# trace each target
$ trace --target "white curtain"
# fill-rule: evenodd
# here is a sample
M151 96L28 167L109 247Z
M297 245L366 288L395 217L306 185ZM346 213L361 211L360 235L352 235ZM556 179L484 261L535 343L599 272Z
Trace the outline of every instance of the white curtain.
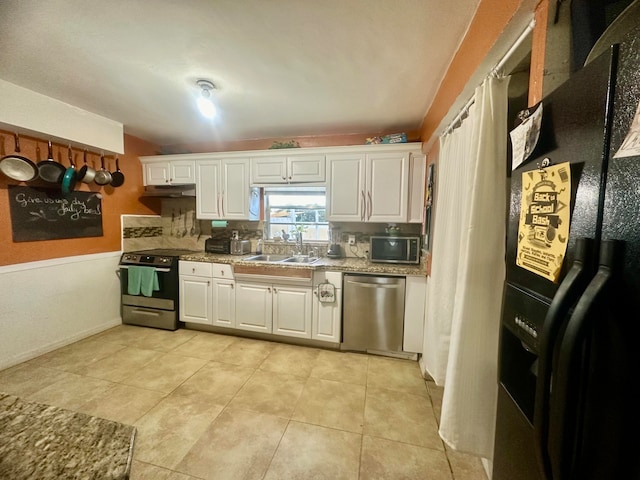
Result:
M465 214L467 203L465 197L471 188L471 172L466 164L471 143L472 125L471 116L476 107L472 106L466 120L451 133L440 138L440 148L436 179L436 212L433 225L432 260L431 278L428 285L428 295L424 337L425 343L423 350L423 363L428 373L439 386L444 385L448 361L451 327L456 289L462 225L461 219Z
M473 108L461 127L450 134L454 138L458 135L463 139L461 151L450 148L448 136L441 139L439 167L442 184L438 183L439 194L436 215L431 285L426 320L429 332L441 336L429 342L436 348L436 354L425 354L424 366L444 388L440 430L440 435L447 444L456 450L492 459L497 395L498 340L503 286L505 275L505 226L507 206L506 168L508 79L491 77L476 89ZM450 175L456 176L459 182L451 182ZM460 190L448 192L441 190L447 188ZM438 231L442 223L444 232ZM428 364L432 357L436 363Z

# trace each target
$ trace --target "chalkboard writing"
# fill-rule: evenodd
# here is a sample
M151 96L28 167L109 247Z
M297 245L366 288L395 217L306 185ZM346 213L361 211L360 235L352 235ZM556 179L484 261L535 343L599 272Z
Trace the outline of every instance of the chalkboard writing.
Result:
M85 237L103 236L101 195L98 193L77 191L65 196L57 189L38 188L22 186L9 185L8 188L13 238L13 242L20 242Z

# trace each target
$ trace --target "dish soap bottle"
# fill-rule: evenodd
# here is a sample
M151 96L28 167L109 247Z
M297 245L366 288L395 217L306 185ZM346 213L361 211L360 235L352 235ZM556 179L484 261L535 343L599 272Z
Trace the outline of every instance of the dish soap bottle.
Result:
M262 255L263 245L263 240L261 239L260 238L257 242L256 254Z

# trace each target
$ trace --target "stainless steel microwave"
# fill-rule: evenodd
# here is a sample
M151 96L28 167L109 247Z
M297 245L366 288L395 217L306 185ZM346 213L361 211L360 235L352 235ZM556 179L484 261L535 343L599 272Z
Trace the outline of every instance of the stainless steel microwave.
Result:
M372 262L383 263L416 264L420 263L420 237L415 236L409 237L387 236L370 236L370 258Z

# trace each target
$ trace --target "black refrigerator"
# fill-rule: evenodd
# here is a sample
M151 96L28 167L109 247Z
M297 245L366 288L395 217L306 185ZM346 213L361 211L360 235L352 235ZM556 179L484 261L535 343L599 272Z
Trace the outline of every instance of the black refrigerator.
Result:
M640 341L640 115L640 28L635 29L621 42L585 66L543 100L537 140L532 142L531 154L512 172L506 255L507 269L500 332L498 399L492 480L640 480Z

